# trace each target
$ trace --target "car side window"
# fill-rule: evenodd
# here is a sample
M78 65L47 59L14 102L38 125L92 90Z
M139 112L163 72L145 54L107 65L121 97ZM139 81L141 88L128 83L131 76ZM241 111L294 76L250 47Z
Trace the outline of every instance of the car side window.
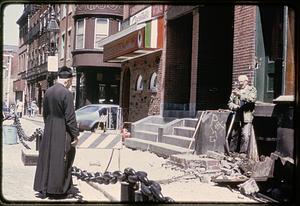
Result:
M107 108L103 108L99 110L99 116L103 115L107 115Z
M112 107L111 110L112 114L114 115L118 114L117 113L118 108L116 107Z

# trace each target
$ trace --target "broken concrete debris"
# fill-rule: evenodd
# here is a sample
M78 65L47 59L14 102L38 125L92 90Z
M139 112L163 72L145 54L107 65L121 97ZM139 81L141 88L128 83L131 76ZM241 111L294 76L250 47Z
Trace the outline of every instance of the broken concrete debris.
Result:
M255 180L252 178L250 178L250 179L243 183L238 185L239 188L242 194L249 195L255 193L259 191L259 189L258 185L257 185Z

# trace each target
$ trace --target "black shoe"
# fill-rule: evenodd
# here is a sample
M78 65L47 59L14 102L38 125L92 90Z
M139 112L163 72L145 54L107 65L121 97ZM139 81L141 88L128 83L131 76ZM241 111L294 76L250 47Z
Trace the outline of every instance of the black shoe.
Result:
M47 197L46 193L42 192L38 192L35 196L38 198L44 199L48 198Z
M51 194L47 193L47 197L50 199L66 199L67 194Z

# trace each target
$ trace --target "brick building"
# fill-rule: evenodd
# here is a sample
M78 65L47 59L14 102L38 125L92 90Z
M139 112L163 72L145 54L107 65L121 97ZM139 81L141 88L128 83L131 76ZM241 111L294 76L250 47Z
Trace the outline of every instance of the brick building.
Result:
M294 87L292 83L294 76L294 67L292 46L294 42L292 38L294 34L293 27L293 11L284 12L286 7L278 6L232 5L178 6L172 5L132 5L124 7L124 16L123 27L130 26L103 42L105 60L110 62L115 61L122 62L121 85L121 105L124 109L129 111L128 121L135 121L149 115L158 114L165 116L193 117L198 110L215 109L227 109L227 103L232 87L236 81L239 74L247 74L250 79L250 83L255 85L258 89L258 100L262 102L269 102L281 95L293 95ZM151 54L141 51L141 48L130 48L130 41L138 36L134 37L134 33L144 27L147 39L147 25L153 25L155 11L161 11L159 19L161 23L162 37L162 44L156 52ZM157 93L149 92L150 73L157 73ZM141 92L137 90L139 75L141 75L144 88ZM270 13L276 14L276 18L267 18ZM157 63L150 66L151 58ZM119 50L113 56L111 51ZM144 46L149 51L154 48ZM283 62L287 62L283 69ZM222 24L217 23L222 19ZM138 19L137 23L132 21ZM145 54L141 57L137 55ZM288 61L283 61L284 57ZM118 49L122 46L123 50Z
M19 64L18 57L18 50L17 46L9 45L4 45L3 48L2 64L3 72L2 70L3 77L2 81L3 85L2 90L2 101L5 102L9 105L13 104L17 104L16 103L17 98L14 92L14 81L17 79L18 75L18 69L19 71L18 64Z
M74 8L74 13L73 18L75 31L74 36L72 55L73 59L73 66L76 70L77 76L76 80L77 84L76 99L76 107L78 108L87 104L103 102L117 104L119 104L120 64L116 63L107 63L103 61L103 49L99 42L102 39L115 33L120 30L120 23L123 17L123 6L119 5L91 4L92 5L78 4Z
M122 25L122 31L103 40L101 43L104 47L104 61L111 62L121 62L121 75L120 104L123 110L123 115L124 121L136 121L150 115L159 115L160 113L162 78L163 57L164 27L165 22L163 17L164 11L164 5L124 5L124 19Z

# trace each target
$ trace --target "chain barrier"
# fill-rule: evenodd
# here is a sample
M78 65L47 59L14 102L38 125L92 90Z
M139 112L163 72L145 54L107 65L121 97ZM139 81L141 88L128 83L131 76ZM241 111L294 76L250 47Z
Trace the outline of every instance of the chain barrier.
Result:
M26 149L31 149L29 145L25 143L25 141L29 141L31 142L35 140L36 139L41 139L41 138L43 134L43 130L41 128L37 128L31 136L27 136L24 131L21 124L20 120L17 114L15 113L7 117L5 117L4 121L13 119L14 120L13 125L15 125L17 129L18 138L19 140Z
M108 185L109 184L115 184L119 181L120 182L125 182L132 186L133 190L139 190L146 200L152 202L174 202L173 198L168 197L164 197L161 192L162 189L160 185L157 181L149 180L146 172L142 171L137 171L137 172L133 169L128 167L124 169L124 172L119 171L111 172L107 171L103 173L99 172L93 173L80 169L73 165L72 170L72 175L83 181L89 182L93 182L95 183Z
M124 169L124 172L119 171L111 172L106 171L103 173L100 172L92 173L73 166L72 169L72 175L83 181L89 182L93 182L95 183L108 185L109 184L115 184L119 181L120 182L125 182L129 184L135 191L139 189L143 197L143 198L150 202L175 202L172 198L168 197L164 197L161 192L162 189L160 185L157 181L149 180L146 172L142 171L137 171L137 172L133 169L128 167ZM19 117L15 114L10 116L10 118L6 118L5 120L14 118L14 125L16 125L19 139L25 148L32 149L24 141L32 141L41 138L43 134L43 130L41 128L37 128L35 132L30 136L28 137L25 133L22 127Z

